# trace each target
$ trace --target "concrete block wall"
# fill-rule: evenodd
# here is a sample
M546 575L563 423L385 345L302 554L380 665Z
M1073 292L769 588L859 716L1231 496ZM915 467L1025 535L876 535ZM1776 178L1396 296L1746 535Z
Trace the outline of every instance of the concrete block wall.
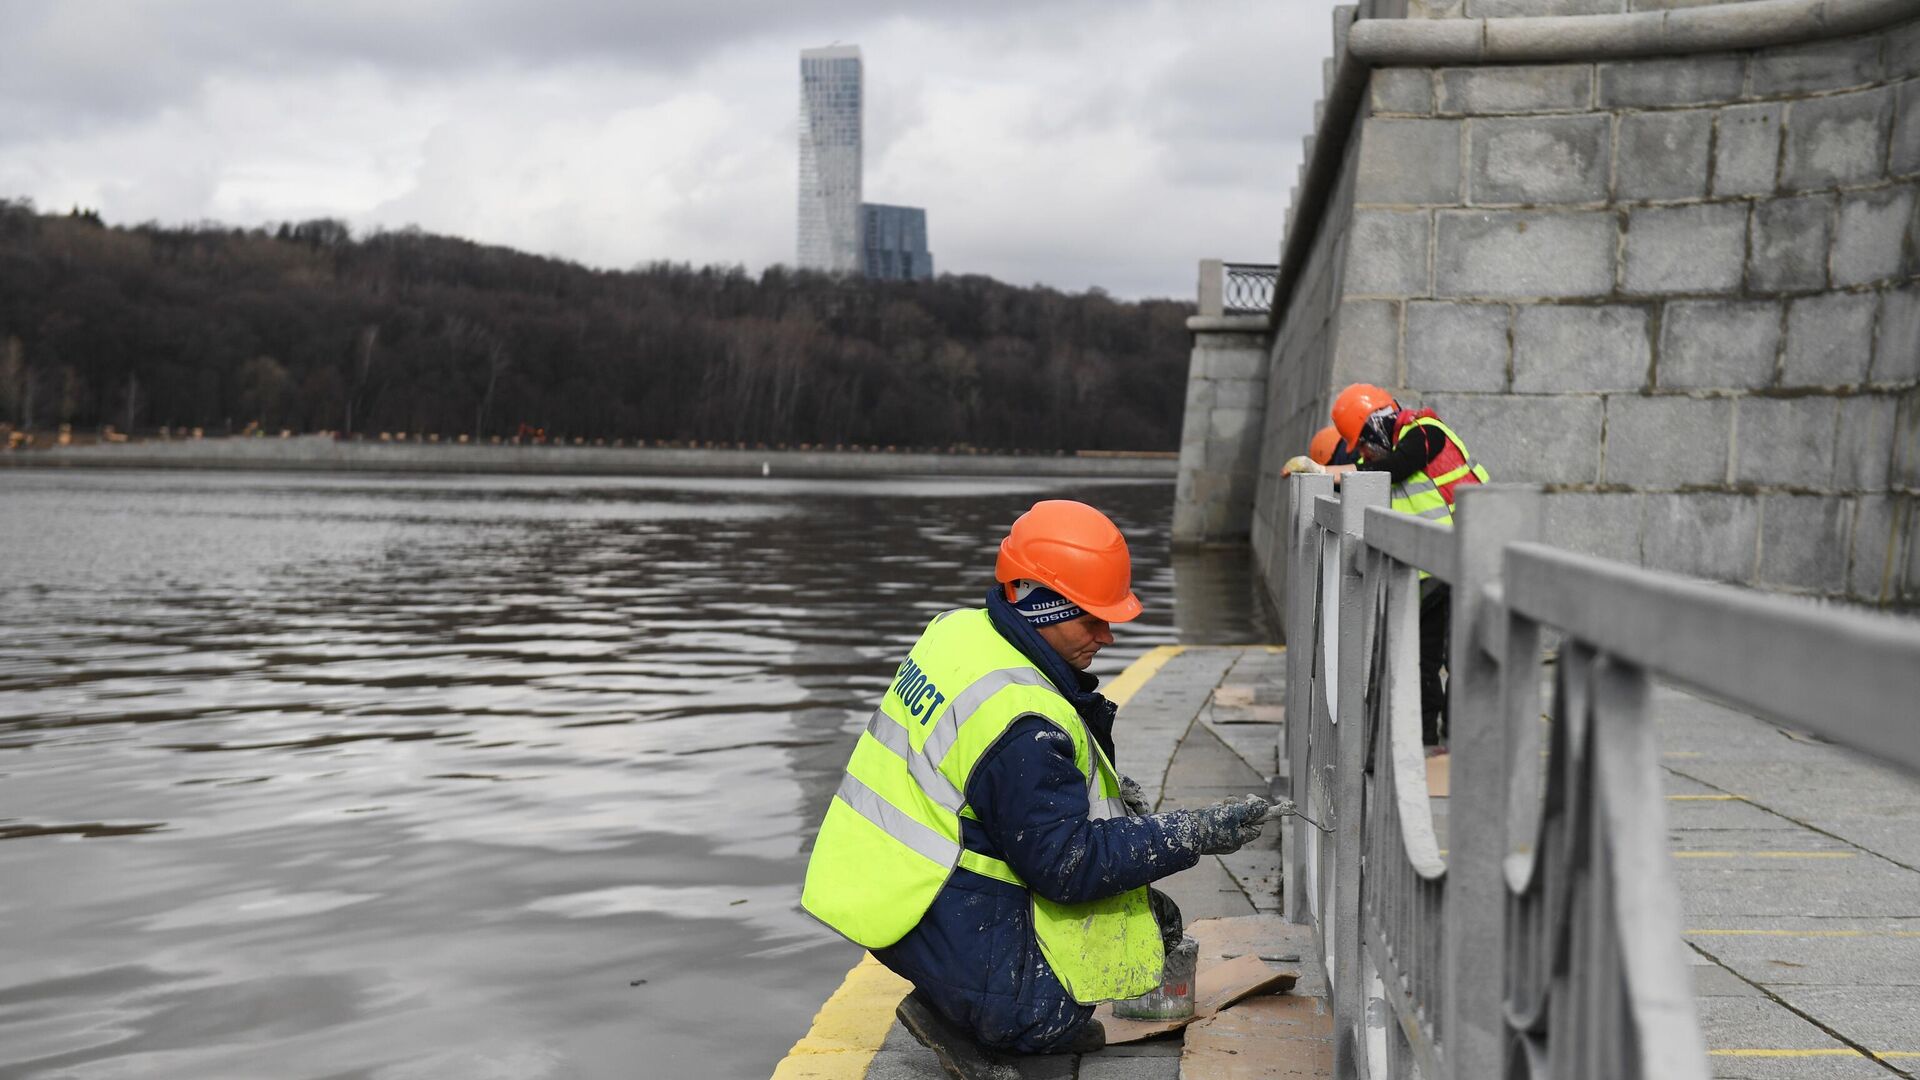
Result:
M1399 0L1402 15L1418 18L1483 18L1550 15L1595 15L1667 10L1743 2L1743 0Z
M1220 314L1219 262L1202 263L1202 313L1187 320L1193 339L1174 506L1173 535L1175 543L1188 546L1241 541L1250 535L1267 407L1268 319L1264 316L1229 316ZM1214 285L1209 303L1208 284Z
M1328 396L1349 381L1370 380L1437 409L1499 478L1548 484L1550 541L1656 567L1805 594L1893 605L1920 604L1920 178L1920 21L1884 32L1805 45L1632 61L1374 70L1341 186L1320 218L1315 256L1280 320L1271 360L1262 507L1278 466L1324 421ZM1642 0L1410 0L1407 15L1430 18L1613 13L1683 5ZM1257 507L1254 536L1276 524Z
M1335 185L1336 195L1320 220L1287 315L1276 330L1268 357L1268 396L1251 533L1256 565L1276 596L1284 589L1286 545L1283 539L1286 511L1278 472L1288 458L1304 452L1313 434L1327 423L1332 388L1365 376L1383 343L1394 341L1399 331L1396 317L1385 308L1347 307L1340 302L1342 281L1351 245L1368 246L1380 223L1362 218L1353 212L1353 185L1358 163L1359 139L1352 139Z

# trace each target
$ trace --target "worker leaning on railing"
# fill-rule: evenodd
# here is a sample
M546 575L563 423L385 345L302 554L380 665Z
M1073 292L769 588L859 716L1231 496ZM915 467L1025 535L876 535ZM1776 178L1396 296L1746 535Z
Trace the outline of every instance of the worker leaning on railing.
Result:
M1490 481L1486 469L1473 460L1463 441L1429 408L1405 409L1383 389L1367 384L1351 384L1338 395L1331 410L1335 428L1348 450L1359 453L1359 464L1330 464L1315 457L1295 457L1283 467L1282 476L1298 471L1323 472L1336 478L1356 470L1386 472L1391 479L1391 509L1450 526L1457 487ZM1446 584L1421 574L1420 654L1423 743L1430 748L1442 745L1446 730L1446 695L1441 675L1449 646L1450 595Z
M1054 499L1034 504L1003 540L985 607L945 611L928 624L860 738L810 854L803 907L918 987L900 1009L917 1035L934 1017L990 1048L1026 1053L1085 1052L1105 1043L1092 1004L1139 996L1161 985L1164 940L1180 941L1179 913L1147 884L1195 865L1202 855L1232 852L1258 836L1269 804L1253 796L1157 815L1112 764L1115 709L1086 670L1098 650L1113 641L1109 624L1133 619L1142 608L1130 587L1130 559L1123 536L1107 517L1086 504Z
M1329 425L1324 427L1314 435L1310 443L1308 457L1316 464L1324 466L1357 464L1360 460L1358 450L1347 446L1336 427Z

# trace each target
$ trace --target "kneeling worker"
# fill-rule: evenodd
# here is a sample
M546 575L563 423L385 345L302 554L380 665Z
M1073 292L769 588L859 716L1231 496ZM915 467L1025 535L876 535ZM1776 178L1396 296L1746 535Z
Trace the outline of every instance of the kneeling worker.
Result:
M1015 522L1002 543L986 605L936 615L912 648L858 742L814 843L802 905L918 988L901 1008L927 1010L988 1048L1021 1053L1087 1052L1105 1043L1093 1004L1146 994L1161 984L1165 924L1179 916L1147 883L1194 866L1202 855L1232 852L1259 835L1268 804L1254 795L1190 811L1154 814L1114 765L1114 708L1085 669L1112 638L1110 625L1139 615L1125 540L1107 516L1082 502L1039 501Z

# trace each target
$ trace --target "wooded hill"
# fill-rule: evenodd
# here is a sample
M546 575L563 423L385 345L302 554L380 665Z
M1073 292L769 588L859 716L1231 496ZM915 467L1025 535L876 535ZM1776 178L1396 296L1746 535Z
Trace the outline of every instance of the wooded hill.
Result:
M215 435L256 423L267 431L511 435L524 424L561 437L1005 448L1170 450L1179 443L1192 305L1017 287L971 274L915 283L872 282L775 267L755 277L741 269L665 263L620 273L410 229L358 238L331 219L245 231L216 225L108 227L94 214L40 215L29 202L0 200L0 420L25 428L198 426Z

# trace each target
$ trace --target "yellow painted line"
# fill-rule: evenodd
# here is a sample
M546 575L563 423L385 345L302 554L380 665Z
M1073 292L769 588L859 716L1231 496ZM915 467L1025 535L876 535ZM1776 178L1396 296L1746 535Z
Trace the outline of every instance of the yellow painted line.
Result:
M1709 936L1747 936L1833 938L1875 937L1920 938L1920 931L1858 930L1854 929L1806 930L1776 929L1723 929L1689 928L1684 931L1684 935Z
M864 1076L894 1022L896 1007L912 986L880 964L869 953L855 966L818 1012L808 1033L794 1044L772 1074L773 1080L856 1080Z
M1794 851L1767 850L1763 851L1672 851L1672 856L1678 858L1739 858L1743 857L1764 858L1811 858L1816 859L1849 858L1855 857L1857 853L1845 851Z
M1869 1056L1850 1048L1834 1048L1805 1049L1745 1048L1712 1049L1707 1052L1711 1056L1754 1058L1864 1057ZM1875 1051L1870 1056L1880 1060L1891 1060L1920 1058L1920 1051Z
M1176 645L1156 647L1139 657L1102 689L1103 696L1121 707L1170 660L1185 650L1186 646Z
M1670 801L1746 801L1746 796L1734 794L1687 794L1685 795L1669 795L1665 797Z

